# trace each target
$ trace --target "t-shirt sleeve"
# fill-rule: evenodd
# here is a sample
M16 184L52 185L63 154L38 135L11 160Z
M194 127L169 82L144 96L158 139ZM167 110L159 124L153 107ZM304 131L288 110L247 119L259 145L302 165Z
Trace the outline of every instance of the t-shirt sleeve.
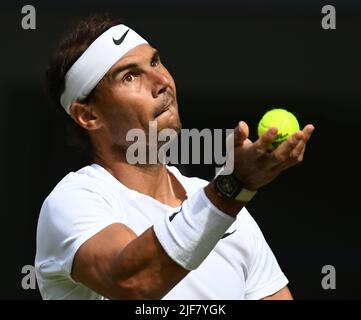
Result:
M42 248L39 253L40 259L40 269L44 272L50 273L42 275L53 277L61 274L71 279L71 273L74 256L81 245L86 241L106 227L114 223L123 223L122 216L118 213L113 212L114 210L108 201L98 193L86 188L76 187L61 188L47 198L42 206L38 228L38 248Z
M272 251L266 241L260 229L257 224L248 213L248 219L250 219L250 225L252 225L254 238L254 248L247 274L245 295L247 300L258 300L275 293L286 286L288 284L288 280L280 268L278 263Z

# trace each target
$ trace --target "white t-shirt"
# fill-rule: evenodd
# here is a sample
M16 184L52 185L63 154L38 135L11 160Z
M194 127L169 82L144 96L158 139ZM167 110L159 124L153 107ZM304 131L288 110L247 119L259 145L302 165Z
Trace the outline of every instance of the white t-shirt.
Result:
M71 272L74 255L82 244L101 230L113 223L123 223L132 229L137 235L141 234L158 220L175 212L177 209L163 204L148 196L128 188L120 182L101 166L94 164L70 173L64 177L45 200L40 213L37 231L37 249L35 263L37 280L41 294L44 299L103 299L105 298L80 283L74 281L71 277ZM247 210L243 208L227 232L232 233L221 239L209 255L199 267L191 272L162 299L236 299L259 299L276 292L287 285L288 281L279 266L260 229ZM201 188L207 185L208 181L183 176L174 166L167 169L177 178L187 192L188 197Z

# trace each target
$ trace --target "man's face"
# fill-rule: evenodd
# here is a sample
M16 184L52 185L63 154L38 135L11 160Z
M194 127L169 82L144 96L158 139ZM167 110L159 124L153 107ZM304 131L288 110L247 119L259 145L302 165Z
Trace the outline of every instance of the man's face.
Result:
M101 119L102 125L100 130L103 130L113 147L118 147L125 148L130 144L125 140L128 130L136 128L143 129L148 136L150 121L157 121L158 132L164 128L168 128L179 131L181 127L178 111L178 106L176 96L176 89L174 81L170 74L160 61L159 55L156 50L147 44L143 44L131 50L118 61L108 72L98 86L95 96L95 108L97 109Z

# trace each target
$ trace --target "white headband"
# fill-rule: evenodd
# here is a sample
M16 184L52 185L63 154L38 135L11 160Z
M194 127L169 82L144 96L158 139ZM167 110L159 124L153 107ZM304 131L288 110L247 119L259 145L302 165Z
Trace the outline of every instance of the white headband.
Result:
M72 102L86 98L89 94L96 86L103 77L119 59L132 49L139 45L149 43L127 26L120 24L109 29L98 37L87 49L71 67L65 76L65 89L61 96L60 101L67 113L70 114L70 109Z

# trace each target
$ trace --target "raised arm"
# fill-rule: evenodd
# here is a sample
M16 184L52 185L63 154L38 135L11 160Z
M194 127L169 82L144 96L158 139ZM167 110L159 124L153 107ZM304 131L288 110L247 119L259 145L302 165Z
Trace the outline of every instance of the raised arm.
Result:
M193 267L186 267L197 265L192 254L206 257L223 234L222 230L232 223L232 220L242 208L244 204L238 201L226 199L218 195L212 181L204 190L207 199L200 200L196 203L197 208L210 218L217 215L217 209L226 214L217 218L214 223L223 226L214 225L215 230L220 232L218 238L214 239L213 231L203 228L202 235L198 238L193 235L189 238L200 243L184 249L186 258L183 258L170 236L159 241L153 227L147 229L144 233L137 237L133 231L123 224L112 224L101 231L84 243L78 250L75 256L72 271L72 277L77 281L106 297L114 299L160 299L188 274ZM267 146L275 138L276 130L270 130L253 144L248 139L248 126L242 121L235 130L235 173L244 184L251 190L256 190L274 179L284 170L302 161L306 144L312 133L314 127L309 125L302 131L296 133L271 153L267 152ZM277 298L292 298L287 288L273 296ZM192 207L196 205L189 198L189 212L180 211L180 215L191 215ZM178 228L182 223L177 221L173 228ZM201 253L193 248L204 247ZM210 221L198 220L205 224ZM185 229L183 233L192 232ZM173 224L171 220L166 224Z

